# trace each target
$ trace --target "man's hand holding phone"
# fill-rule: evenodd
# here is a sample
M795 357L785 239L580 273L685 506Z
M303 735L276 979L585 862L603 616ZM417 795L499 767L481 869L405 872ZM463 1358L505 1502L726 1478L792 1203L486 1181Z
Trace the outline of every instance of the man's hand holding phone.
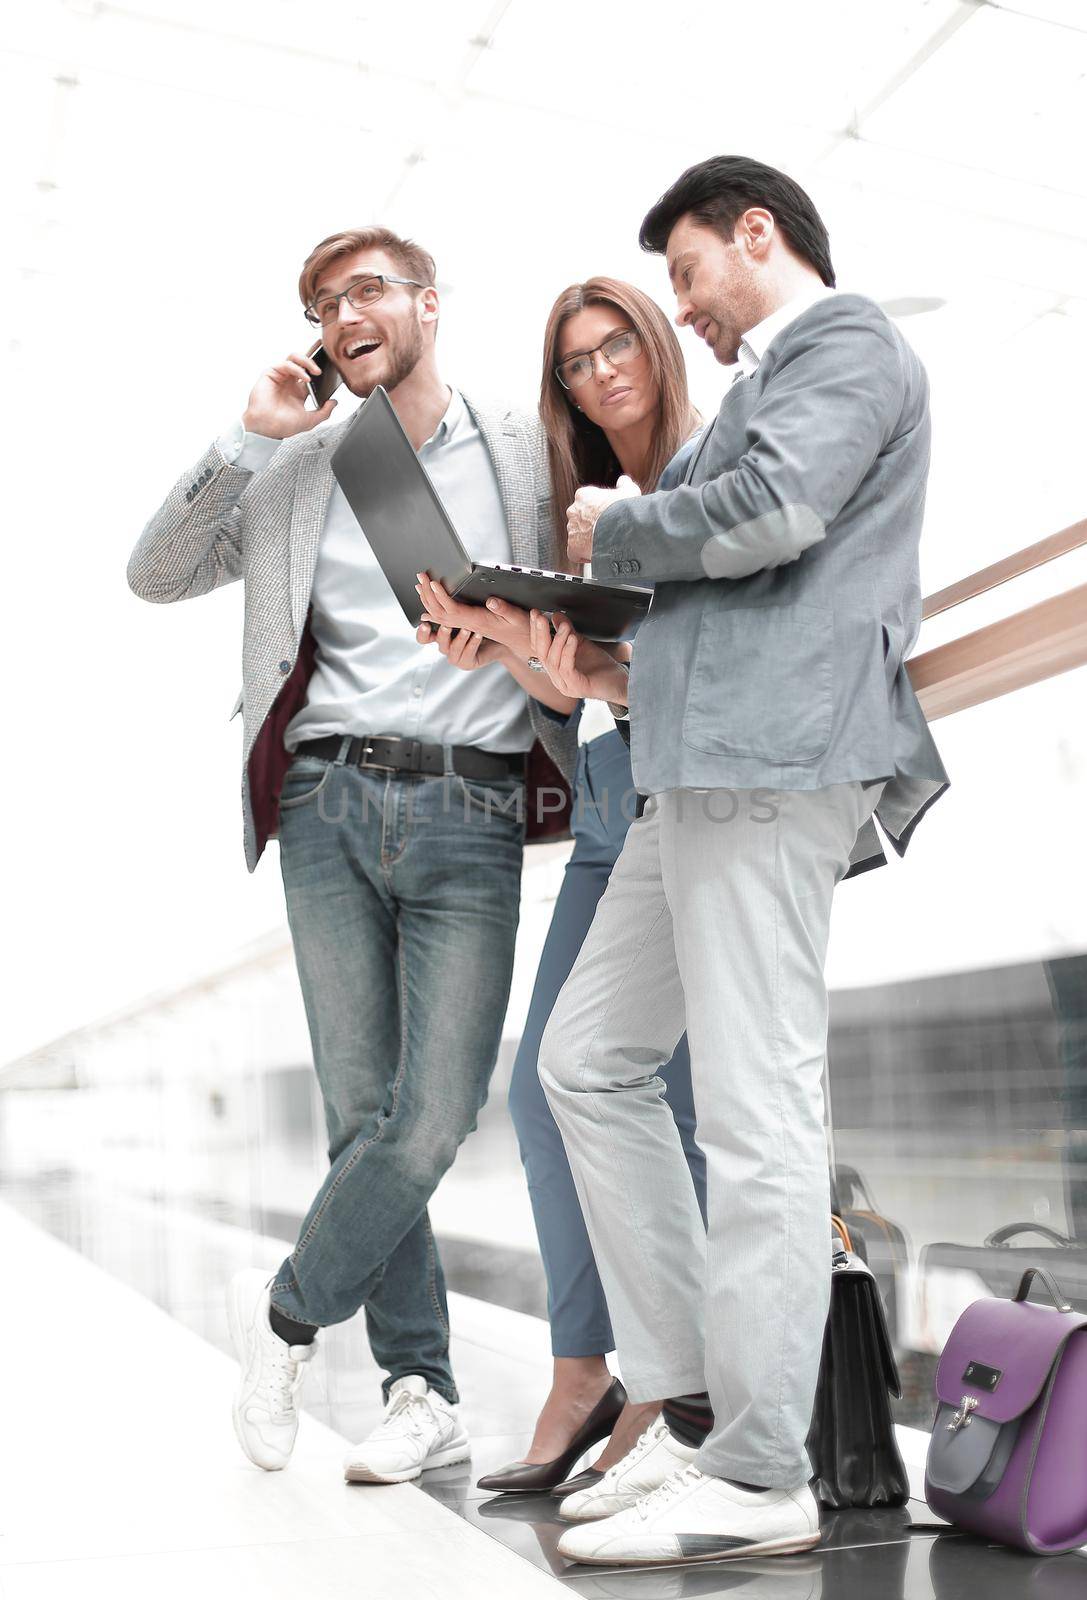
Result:
M284 439L310 430L330 417L337 403L331 396L315 410L306 409L306 401L311 392L310 384L323 378L323 369L313 354L295 353L262 373L251 393L242 421L246 431L273 439Z

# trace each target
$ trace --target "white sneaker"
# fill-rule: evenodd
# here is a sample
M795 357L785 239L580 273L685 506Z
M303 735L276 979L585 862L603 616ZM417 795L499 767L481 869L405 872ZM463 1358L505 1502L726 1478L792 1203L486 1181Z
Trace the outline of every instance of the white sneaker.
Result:
M704 1562L795 1553L813 1548L821 1540L818 1507L809 1487L751 1493L689 1465L631 1507L603 1521L569 1530L559 1541L558 1552L571 1561L607 1565L672 1562Z
M249 1459L268 1472L286 1467L296 1438L299 1420L296 1402L305 1377L306 1365L315 1355L316 1343L290 1346L273 1332L269 1322L270 1280L261 1269L247 1269L234 1275L228 1287L227 1303L230 1332L243 1375L232 1407L236 1436Z
M631 1506L693 1460L698 1450L681 1442L670 1433L663 1416L659 1416L641 1436L627 1455L609 1469L597 1483L563 1498L557 1512L563 1520L578 1522L596 1520L612 1516Z
M413 1375L399 1379L392 1385L384 1417L370 1435L347 1453L343 1462L347 1482L376 1483L403 1483L417 1478L421 1472L467 1460L470 1453L468 1436L462 1425L456 1408L428 1386L425 1377Z

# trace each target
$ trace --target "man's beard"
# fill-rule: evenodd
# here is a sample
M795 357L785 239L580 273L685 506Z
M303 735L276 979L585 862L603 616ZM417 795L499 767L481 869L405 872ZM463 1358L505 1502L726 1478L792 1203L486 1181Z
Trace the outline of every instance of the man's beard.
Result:
M734 330L734 319L731 315L732 307L726 308L718 302L717 313L710 311L711 320L717 325L717 334L712 345L708 345L718 363L729 365L736 362L739 340Z
M384 376L364 380L366 387L351 389L360 399L366 399L380 383L390 394L411 375L422 357L424 349L421 327L414 320L408 329L395 345L387 341L381 347L389 366Z

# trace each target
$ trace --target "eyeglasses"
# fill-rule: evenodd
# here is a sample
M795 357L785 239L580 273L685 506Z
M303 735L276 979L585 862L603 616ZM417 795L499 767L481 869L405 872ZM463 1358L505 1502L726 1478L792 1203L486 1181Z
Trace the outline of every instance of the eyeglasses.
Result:
M374 304L382 298L387 283L425 288L426 286L413 280L390 274L374 274L362 278L337 295L323 295L305 308L305 317L314 326L327 326L338 319L340 301L344 299L356 310L363 310Z
M566 359L555 366L554 373L560 384L568 390L579 388L593 377L595 364L594 357L599 352L610 365L618 367L627 364L637 358L642 352L643 346L639 335L634 329L627 329L611 337L601 345L591 350Z

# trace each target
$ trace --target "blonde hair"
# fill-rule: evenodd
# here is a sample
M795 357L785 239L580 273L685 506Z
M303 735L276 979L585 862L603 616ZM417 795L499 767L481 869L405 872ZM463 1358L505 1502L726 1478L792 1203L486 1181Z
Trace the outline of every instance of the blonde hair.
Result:
M654 490L664 467L702 420L690 402L684 361L677 337L664 312L647 294L627 282L598 276L564 289L553 305L545 331L539 411L546 437L551 478L559 565L570 567L566 541L566 513L577 489L585 485L614 486L622 470L604 431L577 409L555 375L560 331L567 320L588 305L612 306L639 335L658 393L658 420L647 470L639 487L645 492Z
M401 274L429 287L435 284L436 272L434 260L430 254L413 241L402 238L387 228L374 225L359 229L345 230L324 239L312 250L302 267L298 287L303 306L309 305L323 273L334 262L363 250L373 249L380 250L392 259Z

